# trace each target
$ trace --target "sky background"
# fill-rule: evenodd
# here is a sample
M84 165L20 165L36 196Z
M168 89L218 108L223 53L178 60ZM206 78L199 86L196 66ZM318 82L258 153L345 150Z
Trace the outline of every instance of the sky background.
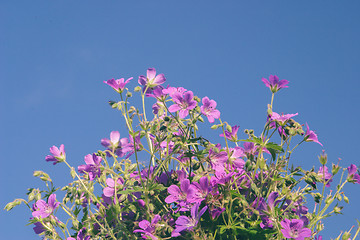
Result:
M266 118L266 106L270 101L270 91L261 83L261 78L273 74L290 81L289 88L281 91L275 96L274 111L288 113L300 113L295 119L303 124L308 123L311 129L315 130L324 147L314 143L304 144L300 151L293 153L293 163L308 169L320 166L317 157L323 149L327 152L330 162L336 163L340 157L342 166L360 165L358 153L359 146L360 62L360 1L354 1L150 1L12 1L0 0L0 159L1 163L0 186L0 207L16 198L25 198L26 189L30 187L45 188L43 182L32 176L33 170L43 170L51 176L57 186L66 185L71 180L66 165L54 166L44 161L50 146L64 144L68 161L75 167L84 163L84 156L101 149L100 140L109 136L111 131L118 130L125 137L124 122L119 113L108 106L108 100L117 100L117 94L102 81L113 78L134 77L129 89L136 86L138 76L145 74L147 68L153 67L166 76L168 85L184 87L200 97L206 96L217 101L222 120L241 126L240 138L245 138L244 128L254 129L258 135ZM0 239L40 239L33 233L32 226L25 226L31 214L23 204L9 212L0 209ZM349 184L344 188L351 204L344 204L344 214L325 221L324 239L334 238L343 230L348 230L360 215L360 186ZM216 139L217 133L204 131L204 136L208 134ZM134 97L132 101L136 103L139 97Z

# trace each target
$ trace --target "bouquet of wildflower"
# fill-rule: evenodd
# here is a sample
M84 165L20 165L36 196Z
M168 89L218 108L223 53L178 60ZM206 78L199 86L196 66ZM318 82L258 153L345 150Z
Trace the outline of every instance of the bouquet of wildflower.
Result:
M340 201L349 202L342 189L346 183L360 183L360 176L356 166L352 164L347 168L340 167L339 163L328 166L325 151L319 156L320 168L307 170L290 164L292 154L303 143L312 142L322 145L314 131L306 124L306 129L294 119L298 114L280 114L273 111L274 96L280 89L288 87L288 82L272 75L267 79L261 79L271 92L271 102L268 106L266 122L261 133L255 134L253 130L245 129L245 139L238 139L239 126L222 121L215 101L207 97L199 98L192 91L179 87L163 86L166 80L164 74L157 74L154 68L148 68L146 76L140 76L135 90L141 97L142 107L131 106L129 100L133 96L127 87L132 78L104 81L119 94L119 101L109 101L111 107L121 112L128 134L121 139L119 131L111 131L109 139L105 138L100 141L103 149L85 156L85 164L73 168L67 160L64 145L50 147L51 155L46 156L46 161L56 164L66 164L74 181L61 188L56 188L49 175L41 171L35 171L34 175L45 182L47 190L29 188L27 199L17 199L6 206L6 211L21 203L26 204L32 213L29 223L34 224L34 231L46 239L159 239L294 239L323 239L319 233L324 229L323 219L341 212ZM199 135L199 128L205 117L211 123L218 122L210 127L223 138L222 145ZM335 190L326 195L325 189L334 185L333 181L335 174L342 174ZM154 101L151 117L147 116L145 100ZM68 215L68 219L59 219L56 215L60 209ZM350 239L351 235L349 231L339 235L336 239ZM58 199L56 191L64 192L64 198ZM359 226L352 239L359 235ZM306 206L310 203L315 207L311 210Z

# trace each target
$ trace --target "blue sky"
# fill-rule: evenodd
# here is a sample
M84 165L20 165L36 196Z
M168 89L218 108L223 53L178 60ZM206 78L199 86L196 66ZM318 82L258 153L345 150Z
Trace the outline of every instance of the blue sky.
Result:
M270 100L269 90L262 85L261 78L273 74L290 81L289 88L280 91L275 100L275 112L300 113L295 119L302 123L307 122L317 133L324 148L317 144L305 144L301 150L293 155L294 164L306 167L319 166L317 156L325 149L331 162L336 162L340 157L343 166L353 164L360 165L358 153L360 86L360 27L360 2L354 1L174 1L98 1L0 1L0 115L0 145L2 172L0 176L0 207L16 198L25 197L26 189L33 186L44 187L40 181L32 176L33 170L45 170L59 186L67 184L70 180L66 166L53 166L44 160L50 146L65 144L68 160L75 166L82 164L84 156L101 148L100 139L108 136L113 129L125 134L124 124L119 113L108 107L107 100L116 100L116 94L102 82L111 78L134 77L132 88L139 75L145 74L147 67L154 67L166 76L168 85L183 86L201 97L207 96L217 101L223 120L241 126L241 131L248 127L258 132L264 123L267 104ZM36 239L31 226L24 227L31 215L24 205L9 212L0 211L1 239ZM348 185L345 189L351 205L346 204L342 215L326 221L325 238L335 237L343 230L348 230L360 215L360 206L356 203L360 196L360 186Z

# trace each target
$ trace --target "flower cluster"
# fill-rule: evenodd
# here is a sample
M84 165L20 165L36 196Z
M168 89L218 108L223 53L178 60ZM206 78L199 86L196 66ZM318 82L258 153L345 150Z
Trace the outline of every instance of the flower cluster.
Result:
M120 101L110 101L111 107L122 112L127 137L120 138L120 131L112 131L109 138L101 138L102 149L85 156L85 163L74 168L67 162L64 146L50 148L51 155L46 156L46 161L56 164L63 162L70 167L73 182L62 188L55 188L51 179L46 173L39 171L33 173L48 185L48 192L32 188L28 194L28 200L18 199L6 206L7 211L22 202L28 204L34 200L30 222L35 225L34 232L48 239L162 239L176 238L181 239L323 239L319 233L325 228L321 220L333 214L341 213L340 202L349 202L343 190L345 183L360 183L360 176L356 165L352 164L347 168L341 168L337 162L330 168L327 164L327 156L324 152L319 158L319 166L308 171L303 167L291 167L291 155L302 143L313 142L322 145L314 131L295 120L297 114L279 114L273 110L274 94L283 88L287 88L289 82L274 75L262 80L272 93L264 128L257 136L253 130L244 129L245 136L241 140L240 126L222 122L216 101L206 96L200 98L191 91L182 87L162 86L166 81L165 74L156 74L155 68L148 68L146 76L140 76L134 91L140 94L142 107L131 106L129 100L132 96L128 86L132 78L104 81L120 95ZM205 117L222 138L222 143L213 142L199 134L199 129ZM348 176L340 180L334 191L325 191L334 185L334 177L339 171ZM69 217L65 225L55 215L60 206ZM55 192L60 190L66 194L61 202L57 202ZM147 101L151 101L152 115L147 115ZM310 204L315 202L315 209L309 210ZM342 235L346 237L351 233L347 232Z

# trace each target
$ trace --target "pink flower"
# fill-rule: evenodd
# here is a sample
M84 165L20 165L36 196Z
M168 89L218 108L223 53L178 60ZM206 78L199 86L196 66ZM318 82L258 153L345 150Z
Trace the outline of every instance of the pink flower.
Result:
M214 119L218 119L220 117L220 113L219 110L215 109L217 104L214 100L209 100L209 98L208 97L204 97L202 100L203 106L200 107L201 111L201 113L207 116L209 122L212 123L214 122Z
M306 122L307 130L305 136L305 141L310 142L315 142L321 145L322 146L323 146L318 140L318 138L316 134L314 133L316 132L311 131L309 128L308 124Z
M191 110L195 108L197 103L194 99L193 101L193 93L192 91L188 91L183 94L179 92L175 92L173 95L173 101L176 103L169 107L169 111L171 112L175 112L179 111L179 116L180 118L184 118L189 115L189 110Z
M45 218L51 215L53 212L60 204L59 202L56 202L56 194L51 194L48 199L48 203L41 199L36 202L33 207L34 211L35 210L32 214L33 217L38 218Z
M275 75L270 75L269 80L265 79L267 78L262 78L263 83L274 93L283 88L288 88L287 84L290 82L286 80L280 80L279 82L279 78Z
M54 165L61 162L65 161L66 156L65 154L64 145L62 144L61 143L60 148L53 146L50 149L50 151L52 155L47 155L45 159L45 160L49 162L53 162L53 166Z
M105 81L103 82L110 86L116 91L119 93L123 92L124 88L125 90L125 86L130 80L134 79L132 77L130 78L125 81L124 82L124 78L116 79L118 80L112 79Z
M156 75L156 71L155 68L149 68L147 71L147 75L146 77L142 75L140 77L139 75L138 83L146 88L146 87L151 88L155 87L165 82L166 80L164 74L160 74Z

